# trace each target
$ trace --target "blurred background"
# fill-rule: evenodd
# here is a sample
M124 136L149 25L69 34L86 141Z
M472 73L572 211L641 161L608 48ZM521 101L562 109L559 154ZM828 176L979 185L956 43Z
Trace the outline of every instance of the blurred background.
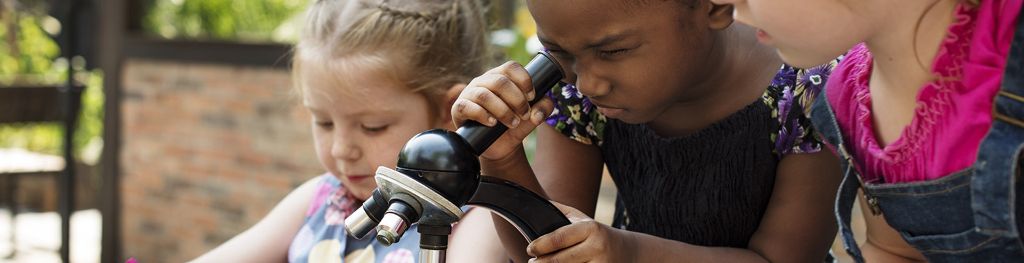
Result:
M253 225L293 188L324 171L315 158L308 126L309 117L290 91L289 52L302 23L307 0L0 0L0 262L123 262L132 257L141 262L182 262L200 255ZM535 38L535 25L520 0L486 0L497 62L510 59L524 63L540 47ZM596 218L610 224L616 191L606 175ZM531 156L535 145L531 139L526 145Z
M294 187L323 172L315 158L306 113L290 91L289 51L297 36L309 0L0 0L0 262L123 262L131 256L142 262L180 262L189 260L218 245L254 224ZM535 31L528 13L519 2L511 0L486 0L496 57L526 61L531 53L525 45Z

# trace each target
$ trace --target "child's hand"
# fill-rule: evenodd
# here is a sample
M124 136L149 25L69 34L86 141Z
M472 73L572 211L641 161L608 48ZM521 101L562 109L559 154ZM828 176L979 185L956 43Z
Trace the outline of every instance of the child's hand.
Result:
M460 125L467 120L472 120L488 126L494 126L499 122L510 128L480 156L486 159L493 160L500 160L506 158L520 146L524 138L543 121L549 115L553 108L553 104L548 98L544 98L531 108L529 104L530 100L534 99L534 88L527 72L520 64L510 61L488 71L482 75L472 80L462 92L454 103L451 112L454 123Z
M557 208L563 212L572 224L562 227L531 242L527 248L527 253L533 258L529 262L629 262L636 258L632 255L635 248L634 240L631 232L615 229L595 221L576 209L558 203L552 202Z

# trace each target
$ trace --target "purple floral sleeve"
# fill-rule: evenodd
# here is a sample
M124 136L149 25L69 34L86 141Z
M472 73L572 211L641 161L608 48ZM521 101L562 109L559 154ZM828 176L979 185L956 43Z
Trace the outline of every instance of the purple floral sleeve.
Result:
M774 152L780 157L788 154L813 153L821 150L822 143L815 133L809 117L810 107L824 86L827 79L838 60L808 69L799 69L783 65L762 96L762 101L772 109L771 117L778 122L778 130L771 134L771 141L774 146ZM565 84L552 88L548 95L555 103L554 112L546 119L548 124L567 137L584 144L601 145L607 120L595 109L594 105L571 84Z
M555 103L555 107L553 113L547 119L547 124L551 126L564 135L580 143L595 145L601 145L606 121L605 117L598 112L590 101L580 93L578 89L572 84L563 84L552 88L548 95Z
M822 90L831 72L839 60L834 60L829 63L807 69L798 69L788 66L783 66L777 74L762 98L765 103L773 109L772 116L778 121L779 127L778 131L771 136L775 152L780 158L788 154L813 153L821 150L822 143L815 132L809 116L811 106Z

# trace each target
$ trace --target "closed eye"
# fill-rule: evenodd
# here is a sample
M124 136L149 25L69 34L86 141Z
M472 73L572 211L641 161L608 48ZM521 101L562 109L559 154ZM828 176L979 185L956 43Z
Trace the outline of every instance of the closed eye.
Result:
M633 50L633 48L625 48L621 49L603 50L599 50L599 55L604 58L611 58L620 55L625 54Z
M317 126L323 129L328 130L332 128L333 128L333 122L328 121L326 122L315 122L316 126Z
M547 49L547 51L548 53L556 56L563 57L568 56L568 54L566 51L557 49Z
M388 125L376 126L372 126L362 125L362 129L366 132L370 134L374 134L379 133L386 131L389 126Z

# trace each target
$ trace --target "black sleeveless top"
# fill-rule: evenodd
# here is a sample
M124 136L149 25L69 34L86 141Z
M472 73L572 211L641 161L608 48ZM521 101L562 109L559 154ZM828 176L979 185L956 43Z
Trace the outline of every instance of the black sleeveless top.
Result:
M815 136L807 112L835 62L807 70L798 70L784 65L761 98L729 116L693 134L683 137L666 138L658 135L645 124L629 124L601 116L590 102L571 85L555 87L549 95L556 103L556 110L547 123L565 135L581 143L598 145L610 173L618 189L618 199L614 226L695 245L745 248L753 234L758 228L772 193L778 163L785 154L819 152L822 144Z
M777 161L771 150L770 133L775 128L767 105L755 102L724 120L693 135L681 138L661 138L645 125L630 125L614 120L609 121L601 151L610 173L619 190L619 201L629 220L623 222L626 229L702 246L746 247L749 239L756 230L772 192Z

